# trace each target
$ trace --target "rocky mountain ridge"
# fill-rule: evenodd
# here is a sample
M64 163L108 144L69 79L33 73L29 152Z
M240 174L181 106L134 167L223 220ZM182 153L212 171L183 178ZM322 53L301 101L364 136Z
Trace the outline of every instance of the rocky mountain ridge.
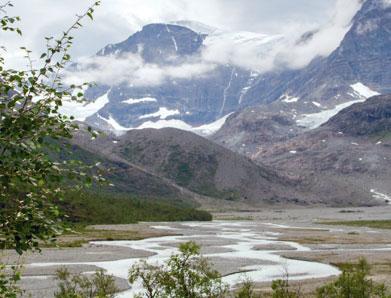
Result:
M391 8L382 0L366 0L352 21L351 27L339 46L327 57L318 57L302 69L281 69L261 73L230 63L205 62L205 49L212 44L230 39L239 44L251 42L258 46L261 54L284 37L245 33L229 33L195 23L159 24L148 25L125 41L114 45L110 45L99 51L94 59L107 61L134 62L137 66L131 80L126 77L120 82L104 82L87 90L86 94L93 102L83 107L90 112L83 120L96 128L115 133L103 141L91 145L80 139L77 144L102 156L147 173L195 199L213 197L226 202L235 201L255 204L298 203L302 204L361 205L383 204L389 200L389 161L391 157L389 138L390 97L377 95L391 93L391 72L387 65L391 65ZM304 36L299 42L307 43L319 32L315 31ZM207 141L189 132L209 137ZM164 127L172 127L183 130L169 129Z

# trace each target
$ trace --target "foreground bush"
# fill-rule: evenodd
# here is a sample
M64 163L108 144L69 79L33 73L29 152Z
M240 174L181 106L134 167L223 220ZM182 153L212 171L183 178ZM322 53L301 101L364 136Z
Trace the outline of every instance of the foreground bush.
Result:
M181 244L179 249L180 253L176 255L171 256L167 262L162 266L153 266L143 262L137 264L131 268L129 278L130 283L133 284L140 279L144 288L144 293L137 297L160 298L174 298L178 297L185 298L221 298L226 297L228 293L228 286L222 282L221 276L217 271L213 270L207 260L200 255L200 247L193 242Z
M238 289L235 295L235 298L258 298L262 297L260 295L256 296L255 291L255 286L253 282L249 279L247 278L242 282L242 286Z
M320 298L391 298L391 293L387 289L384 284L376 284L370 279L368 277L370 271L370 267L365 259L360 259L358 266L352 266L350 269L344 270L338 280L322 287L317 290L317 297Z
M204 298L254 298L269 297L276 298L305 298L300 289L290 286L288 274L284 280L277 280L272 283L272 293L269 295L255 294L255 284L249 279L244 279L241 287L234 293L230 292L228 285L222 282L221 275L213 269L208 261L200 255L200 247L193 242L189 242L180 245L178 254L172 256L162 265L152 265L143 260L132 267L129 273L129 282L133 285L137 282L141 282L142 292L133 298ZM391 298L391 294L384 284L377 284L368 278L370 267L365 260L361 259L358 264L345 269L337 280L317 289L316 298ZM58 275L60 290L55 294L55 298L113 298L117 290L113 277L105 275L103 271L99 271L90 279L84 276L78 275L72 277L67 270L59 270ZM17 296L4 296L0 297L13 298Z
M9 272L6 272L6 266L2 264L0 264L0 297L3 298L15 298L22 294L22 292L19 288L17 284L21 278L20 274L20 270L19 266L14 266L10 268L12 271L10 275Z
M288 278L285 280L279 280L273 281L272 286L273 293L272 296L274 298L298 298L303 297L299 289L292 290L289 285L289 282Z
M60 269L57 273L57 280L59 280L59 290L55 294L55 298L114 298L115 294L118 290L115 284L115 279L111 276L105 275L103 270L97 271L91 279L86 276L78 275L71 275L67 269Z

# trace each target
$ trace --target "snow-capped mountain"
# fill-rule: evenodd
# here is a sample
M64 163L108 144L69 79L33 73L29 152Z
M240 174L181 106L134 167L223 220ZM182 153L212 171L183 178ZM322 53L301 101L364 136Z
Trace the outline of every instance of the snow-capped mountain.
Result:
M263 167L272 167L294 184L291 189L301 190L300 197L308 195L306 202L342 205L372 204L383 203L390 197L389 179L390 141L389 137L391 78L391 6L383 0L366 0L354 18L339 46L330 55L316 58L301 68L290 68L286 65L268 67L276 56L273 50L287 43L287 38L280 35L271 36L248 32L228 32L190 21L181 21L174 24L150 24L121 43L109 45L90 58L76 65L71 75L85 79L94 78L98 85L88 89L85 94L92 101L82 106L75 104L63 107L67 113L76 114L76 119L101 129L118 132L123 136L110 136L109 145L118 144L127 136L137 136L138 149L145 146L152 155L164 144L174 156L178 154L171 145L174 139L167 139L167 130L154 131L140 129L172 127L206 136L212 141L249 158ZM198 148L191 140L205 140L190 133L175 132L175 138L186 146ZM315 30L300 37L299 43L310 42L320 31ZM353 135L348 132L364 128L366 133ZM151 159L141 154L140 166ZM154 164L153 171L163 168ZM232 167L223 174L237 170ZM147 134L153 134L153 144Z
M386 65L391 65L391 5L385 5L384 0L367 0L353 19L351 27L338 48L327 57L315 59L306 67L289 74L284 71L278 74L266 74L258 78L258 82L249 90L245 100L253 101L257 93L262 101L272 102L283 98L287 95L304 101L337 104L360 98L352 86L358 82L379 93L384 94L391 92L391 73Z
M260 54L282 36L271 36L246 32L227 32L215 29L193 22L177 22L182 26L170 24L150 24L121 43L108 45L88 61L75 67L75 75L88 78L91 72L95 72L94 77L98 76L98 86L86 90L86 95L93 102L78 108L71 105L70 111L77 111L80 120L86 120L89 124L106 130L125 131L132 129L173 127L208 135L217 131L231 113L237 111L243 105L242 100L258 76L256 72L237 65L233 59L224 59L220 61L218 55L220 47L234 46L238 49L244 44L258 50ZM118 65L117 71L108 70L106 65ZM187 25L200 33L183 26Z
M232 116L218 134L220 142L226 142L231 149L238 150L244 153L253 154L253 149L261 145L254 136L253 130L248 130L236 121L243 121L258 116L259 120L277 117L282 117L291 123L289 130L281 129L279 134L285 130L284 137L303 130L317 128L344 109L356 103L364 102L367 98L377 95L391 93L391 71L387 66L391 65L391 6L386 4L381 0L367 0L353 19L351 27L338 48L333 51L328 57L315 59L312 63L303 69L264 74L257 77L256 81L243 98L244 102L256 107L261 101L270 103L256 109L250 108L241 111L240 115ZM232 138L232 131L236 131L236 137ZM239 134L238 127L242 127Z
M87 97L93 102L82 107L70 106L71 111L77 114L77 118L99 128L118 131L147 128L173 127L202 134L212 134L219 130L230 114L244 109L265 104L264 111L283 112L300 125L308 128L319 124L320 119L326 120L344 107L373 95L391 92L391 73L387 65L391 65L391 7L382 0L367 0L352 21L351 27L339 47L328 57L315 59L303 69L275 68L265 71L265 62L274 49L285 42L284 36L278 35L271 36L248 32L229 32L192 21L179 21L172 24L150 24L124 41L106 46L87 62L76 67L76 72L89 79L90 72L95 72L91 80L97 79L99 85L86 91ZM300 39L301 43L309 42L318 32L314 31ZM262 61L263 72L257 72L258 61ZM242 57L252 57L247 61Z

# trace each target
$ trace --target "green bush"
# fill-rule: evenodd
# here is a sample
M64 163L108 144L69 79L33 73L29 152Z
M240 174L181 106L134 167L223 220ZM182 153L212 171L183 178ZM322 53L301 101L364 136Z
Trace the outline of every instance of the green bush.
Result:
M242 283L241 287L238 290L235 295L235 298L250 298L261 297L255 295L255 286L253 282L249 279L245 279Z
M137 297L160 298L176 297L187 298L221 298L226 297L228 290L227 285L222 282L220 274L216 271L212 269L208 261L200 255L200 247L193 242L189 242L181 245L179 249L181 253L171 256L164 266L153 266L146 263L142 262L133 266L130 271L129 278L130 283L134 284L137 280L141 279L144 290L144 294Z
M12 272L11 274L7 274L6 270L6 266L4 264L0 264L0 297L3 298L14 298L19 297L19 296L22 292L18 286L17 284L21 277L20 275L20 271L18 266L14 266L11 268Z
M391 298L391 293L388 292L384 284L377 284L368 278L370 271L370 267L365 259L361 259L357 266L353 266L343 271L338 280L322 287L317 290L317 297L320 298Z
M302 297L302 296L299 289L294 289L294 290L290 288L288 278L284 279L286 280L277 280L272 282L272 291L273 289L272 297L275 298L298 298Z
M59 281L59 291L55 293L55 298L114 298L115 294L118 290L115 284L115 279L111 276L105 275L104 270L97 271L91 279L86 276L78 275L71 275L67 269L61 269L57 271L57 278Z

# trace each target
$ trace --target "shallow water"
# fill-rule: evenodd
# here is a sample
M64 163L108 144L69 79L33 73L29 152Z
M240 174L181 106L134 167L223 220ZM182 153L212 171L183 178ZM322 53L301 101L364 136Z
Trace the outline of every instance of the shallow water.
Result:
M48 263L31 264L31 266L72 265L94 265L105 270L110 274L120 278L127 279L129 268L140 260L145 259L152 264L161 264L173 254L179 252L173 244L192 240L196 242L221 242L221 245L209 245L210 253L203 256L213 258L215 257L233 260L246 259L259 261L262 265L246 266L235 268L235 272L246 271L245 276L256 282L266 282L285 277L288 273L291 280L301 280L313 278L322 278L337 275L341 272L334 267L321 263L287 259L280 256L289 250L253 250L256 245L283 245L300 252L311 251L308 247L293 242L277 241L278 233L272 232L267 224L262 225L250 222L213 221L215 222L170 224L154 226L155 229L162 229L173 230L184 235L153 238L136 241L114 241L92 242L92 245L101 245L125 247L131 249L148 251L155 255L147 258L136 258L105 262L65 263L66 264ZM224 276L223 280L233 287L245 278L242 272ZM117 297L131 297L142 289L138 283L131 290L121 293ZM226 252L219 252L213 253L213 247L224 248Z

